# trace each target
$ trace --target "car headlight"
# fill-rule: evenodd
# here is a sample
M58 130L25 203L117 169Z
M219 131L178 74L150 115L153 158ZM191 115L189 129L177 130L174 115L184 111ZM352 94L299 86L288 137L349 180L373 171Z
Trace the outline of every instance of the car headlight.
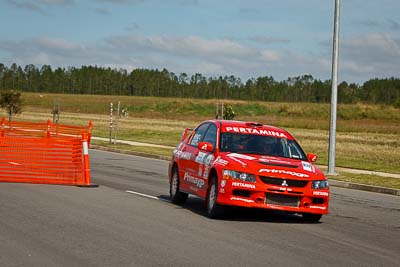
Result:
M229 180L227 179L232 179L239 180L247 182L251 182L255 183L256 181L255 175L243 172L241 172L230 170L224 170L223 173L223 178Z
M312 181L312 186L311 184L312 189L328 189L329 187L329 185L328 180L315 180L317 181Z

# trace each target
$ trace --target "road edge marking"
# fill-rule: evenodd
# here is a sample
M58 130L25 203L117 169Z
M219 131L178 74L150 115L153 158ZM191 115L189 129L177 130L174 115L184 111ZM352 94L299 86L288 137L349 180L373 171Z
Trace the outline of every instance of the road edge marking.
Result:
M170 202L169 200L157 197L142 193L129 190L127 190L124 192L128 193L144 197L157 200L168 202Z

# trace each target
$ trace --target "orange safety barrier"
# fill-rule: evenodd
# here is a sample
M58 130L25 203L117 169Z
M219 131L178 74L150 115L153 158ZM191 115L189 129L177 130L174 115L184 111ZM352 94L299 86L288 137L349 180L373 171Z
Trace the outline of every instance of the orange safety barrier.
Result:
M0 127L0 182L19 182L49 184L72 185L91 187L97 186L90 183L90 168L88 150L90 143L92 128L92 124L90 121L88 127L82 127L53 124L49 120L45 123L17 122L6 122L3 116Z

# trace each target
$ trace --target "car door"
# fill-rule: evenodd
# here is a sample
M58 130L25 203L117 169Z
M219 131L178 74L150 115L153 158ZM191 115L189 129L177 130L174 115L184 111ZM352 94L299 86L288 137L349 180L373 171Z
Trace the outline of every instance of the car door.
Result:
M199 167L197 161L199 160L198 155L199 154L198 145L203 139L205 135L210 124L209 122L200 125L195 129L193 134L188 142L185 146L183 152L190 154L190 159L184 161L181 168L183 172L180 177L181 177L181 190L198 195L202 195L202 191L204 191L205 184L203 179L199 179L198 176Z

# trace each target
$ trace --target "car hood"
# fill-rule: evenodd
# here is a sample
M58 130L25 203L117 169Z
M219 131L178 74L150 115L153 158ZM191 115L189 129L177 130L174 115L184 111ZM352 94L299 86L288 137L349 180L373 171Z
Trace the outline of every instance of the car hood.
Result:
M230 169L255 174L261 176L270 176L279 178L302 179L300 180L309 179L325 179L325 177L321 171L309 162L295 159L291 159L285 158L251 154L225 153L221 153L220 156L215 159L214 164L217 165L221 165L226 169Z

